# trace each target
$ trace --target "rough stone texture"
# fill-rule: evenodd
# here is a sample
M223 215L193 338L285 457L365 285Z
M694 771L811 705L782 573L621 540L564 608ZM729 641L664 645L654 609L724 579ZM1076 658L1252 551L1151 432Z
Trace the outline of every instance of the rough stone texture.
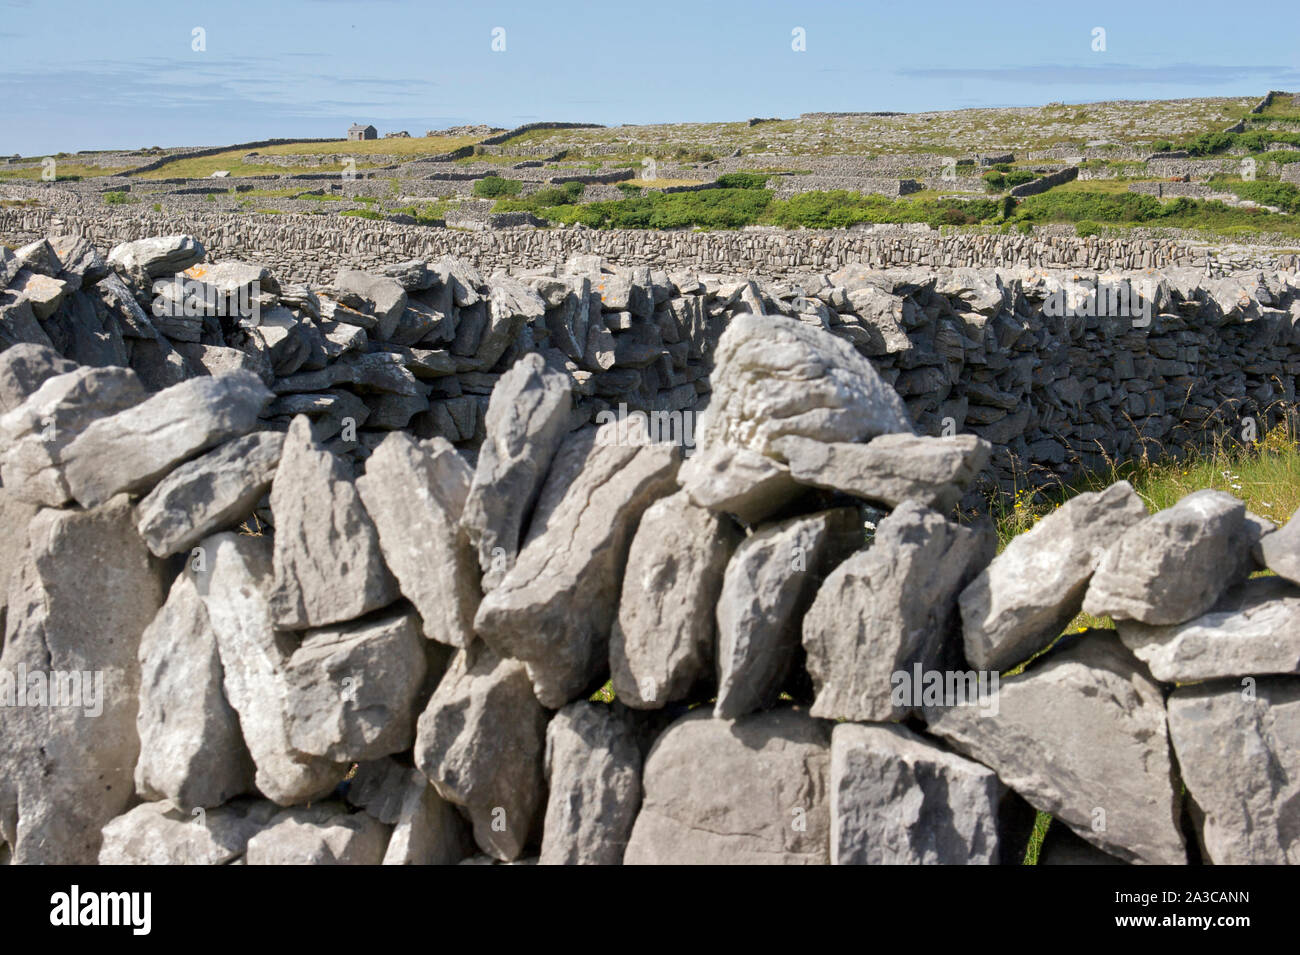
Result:
M734 722L712 719L706 710L695 710L678 719L657 739L646 760L643 775L644 799L624 856L624 864L827 864L829 860L829 803L830 731L827 724L811 718L801 709L789 708L751 715Z
M732 719L773 704L798 659L801 619L813 600L822 578L862 541L859 514L852 508L841 508L764 527L741 542L727 566L716 610L718 642L718 691L713 713L717 719Z
M153 279L171 275L194 265L204 259L205 249L192 235L173 235L147 238L119 244L111 249L107 258L107 264L120 273L126 279L140 285L148 285Z
M294 751L340 763L366 761L410 748L414 736L414 725L420 703L416 696L427 671L419 618L415 613L400 606L385 613L345 624L306 631L285 667L286 711L289 743Z
M694 503L702 507L733 515L745 524L753 525L774 514L799 495L803 490L785 467L773 459L749 449L715 446L698 451L685 462L679 471L679 482Z
M7 531L0 539L0 634L4 631L10 582L16 571L21 565L27 541L27 526L38 510L38 506L14 498L7 488L0 486L0 526Z
M241 371L218 377L197 378L175 385L124 411L91 423L62 453L66 476L75 499L84 506L93 506L122 491L141 492L149 490L177 464L216 445L247 434L257 426L258 415L272 396L255 375Z
M1167 702L1170 734L1188 790L1198 812L1193 813L1208 860L1219 865L1300 864L1300 680L1276 677L1249 681L1225 681L1176 688Z
M1249 573L1251 536L1245 517L1245 504L1228 494L1205 489L1186 496L1176 504L1149 517L1125 531L1104 555L1092 578L1082 607L1087 613L1157 625L1178 624L1208 611L1225 591Z
M22 675L45 674L47 682L61 674L102 674L102 683L87 675L78 696L75 685L58 679L59 700L83 705L28 705L6 710L0 732L0 840L10 844L14 863L93 864L100 848L102 826L130 806L133 795L133 773L140 746L136 728L140 671L137 656L141 636L164 601L159 571L134 529L129 501L121 495L102 506L84 511L42 510L29 522L25 555L11 580L0 673L20 684Z
M530 839L543 799L543 753L548 715L534 695L527 672L518 661L499 658L478 641L470 649L457 652L419 720L414 752L416 764L444 799L464 807L472 823L475 841L483 851L504 862L518 858Z
M1168 683L1187 683L1223 677L1300 672L1300 587L1280 577L1261 577L1245 580L1226 592L1209 611L1184 623L1165 626L1151 626L1130 620L1119 620L1116 627L1124 644L1149 667L1154 678Z
M1147 511L1127 481L1120 481L1101 492L1080 494L1040 520L1030 531L1016 536L962 592L959 601L966 658L976 668L1003 670L1023 661L1055 640L1081 607L1088 583L1104 553L1124 532L1146 518Z
M238 717L224 697L223 672L208 613L190 573L182 572L172 585L166 602L144 633L139 645L140 677L139 713L136 720L140 741L140 755L135 767L135 790L145 799L166 800L182 810L216 807L254 788L254 766L241 737Z
M1296 512L1283 527L1264 536L1259 544L1260 556L1265 566L1276 574L1296 584L1300 584L1300 512Z
M148 396L134 371L127 368L81 368L49 378L29 397L16 408L0 417L0 472L6 488L16 497L36 504L59 506L70 500L72 493L65 471L65 451L74 440L95 421L133 407Z
M1087 841L1127 861L1155 864L1185 864L1186 853L1178 823L1178 788L1173 777L1161 690L1110 632L1093 630L1078 635L1067 648L1058 649L1019 675L1002 680L996 696L996 712L972 706L925 707L929 731L948 741L956 750L992 768L999 778L1034 806L1066 824Z
M611 705L578 700L561 709L547 725L544 767L549 792L539 862L544 865L620 865L641 802L641 776L642 760L630 712L616 703Z
M274 623L282 629L297 630L347 621L394 602L400 591L382 558L377 533L342 459L315 446L307 416L296 416L289 427L269 499L276 529L274 544L275 582L270 598Z
M484 573L482 584L485 593L498 585L515 561L528 517L539 495L549 466L569 426L571 402L568 377L549 369L541 355L534 353L526 355L498 380L490 399L485 421L486 438L480 450L472 484L464 504L462 522L478 552L479 563Z
M212 451L177 468L157 485L137 506L138 530L152 552L160 557L187 551L205 536L232 526L252 514L255 504L269 491L279 460L285 437L277 432L262 431L228 442Z
M289 635L274 630L269 597L272 581L270 542L264 538L224 532L205 539L199 546L205 569L196 573L196 581L216 637L222 666L225 698L237 713L243 737L256 768L255 781L258 790L280 806L317 800L330 792L346 774L348 765L295 753L290 745L286 707L289 686L286 671L294 647Z
M247 865L379 865L382 861L390 833L389 828L365 813L348 813L338 804L324 803L312 807L287 809L275 816L266 827L247 841L246 859Z
M871 548L853 554L830 573L803 620L802 631L807 664L817 695L810 713L815 717L861 721L887 721L906 717L912 706L894 704L894 673L910 673L917 663L925 670L943 669L948 650L958 642L956 595L988 561L997 547L991 528L960 527L917 503L908 501L879 522Z
M401 284L392 278L371 275L356 269L344 269L339 272L334 282L334 288L339 294L339 300L350 307L360 309L377 320L372 334L377 341L387 341L391 339L407 306L407 294Z
M701 446L726 445L771 454L774 440L786 435L796 435L828 442L862 442L884 433L911 432L912 427L900 397L881 380L871 363L845 341L809 325L780 316L758 316L743 313L734 317L721 337L714 356L713 397L699 424Z
M611 632L609 657L615 698L635 709L659 709L669 702L687 697L693 688L713 678L716 635L715 612L725 569L742 536L729 519L693 504L685 492L679 492L652 504L644 513L628 553L617 616Z
M1000 864L1003 850L999 829L1000 804L1008 791L990 768L947 751L902 726L840 723L832 730L830 784L831 864L876 865L911 864Z
M963 489L987 466L992 445L973 434L937 438L898 433L880 435L866 444L828 443L791 435L772 442L776 454L787 462L792 479L802 484L839 491L893 508L910 499L940 511L950 511L959 500Z
M405 434L396 433L386 437L366 461L366 473L356 480L356 487L379 536L380 549L401 590L420 612L426 637L454 647L467 647L471 639L474 615L480 599L479 569L468 535L459 522L472 481L469 466L450 443L439 436L420 443Z
M0 352L0 416L18 407L48 379L73 371L77 368L77 364L64 358L51 348L41 345L29 343L20 343Z
M98 856L99 865L224 865L242 859L249 840L264 828L280 809L267 801L237 800L219 808L187 811L176 807L167 801L145 802L103 826L103 843Z
M447 865L456 864L474 852L473 840L466 822L452 804L442 798L424 775L416 769L404 769L399 802L392 820L393 830L383 860L384 865Z
M538 502L524 547L515 563L497 587L486 595L475 617L475 630L499 654L523 661L539 701L555 709L582 694L607 671L609 638L626 557L637 524L648 505L673 491L680 453L676 446L618 443L616 424L571 433L557 453Z

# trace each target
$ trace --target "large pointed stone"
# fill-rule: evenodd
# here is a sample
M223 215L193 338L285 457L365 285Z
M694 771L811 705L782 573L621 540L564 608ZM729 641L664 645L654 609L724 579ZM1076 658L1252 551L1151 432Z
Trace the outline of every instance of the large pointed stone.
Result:
M841 508L764 527L741 542L727 566L716 612L718 635L718 691L713 713L718 719L732 719L775 703L798 658L802 619L826 574L860 544L864 536L857 510Z
M539 701L555 709L583 694L608 668L608 636L613 622L626 557L638 521L651 502L673 491L680 449L666 445L615 443L619 425L612 423L598 429L587 428L569 435L557 454L539 500L527 541L512 569L479 606L474 628L499 654L524 661Z
M1008 791L991 769L941 748L901 725L840 723L832 731L830 790L831 820L831 863L841 865L1001 864L1005 850L998 820Z
M1127 861L1155 864L1184 864L1187 858L1179 825L1179 797L1173 774L1161 690L1108 630L1092 630L1076 636L1069 647L1054 651L1021 674L1002 680L993 700L978 706L925 707L929 731L947 740L956 750L986 765L1032 805L1066 824L1087 841Z
M853 554L830 573L803 620L802 635L809 670L817 695L810 713L816 717L857 721L888 721L905 717L911 708L894 704L894 675L920 664L924 670L942 669L948 650L958 643L957 593L992 557L997 542L990 529L962 527L910 500L880 521L871 547Z
M669 702L686 698L696 685L709 682L713 675L716 635L715 610L722 585L724 571L742 535L728 518L694 505L684 491L652 503L642 517L628 554L617 615L610 639L610 666L616 699L635 709L659 709Z
M134 795L133 774L140 747L136 726L140 677L138 654L141 636L164 601L159 569L134 530L130 501L123 495L90 510L41 510L27 525L27 551L10 584L5 640L0 661L0 697L6 704L0 735L0 841L9 842L15 863L93 864L100 848L102 826L130 806ZM41 686L48 688L43 706L36 691ZM21 690L26 688L25 705L16 705Z
M1243 503L1225 492L1204 490L1183 497L1178 503L1143 520L1129 529L1107 550L1089 584L1082 609L1089 614L1156 625L1178 624L1208 611L1228 588L1247 576L1253 566L1250 553L1254 540Z
M288 635L274 630L269 597L272 581L270 543L266 538L224 532L203 540L190 565L200 560L203 570L196 571L196 582L217 638L226 699L238 715L242 734L256 768L255 781L259 792L280 805L308 802L325 796L343 779L349 765L295 752L290 742L286 705L289 683L286 671L295 646Z
M141 671L140 706L137 718L141 747L135 770L136 792L148 799L166 799L182 810L216 807L254 788L254 766L242 739L238 716L224 697L222 669L215 634L191 573L183 572L175 579L165 604L141 637L139 653Z
M1193 814L1208 860L1217 865L1300 865L1300 679L1275 677L1256 680L1223 681L1176 688L1167 702L1170 735L1195 810Z
M541 354L531 353L523 357L497 381L488 404L485 441L481 446L473 480L463 509L462 522L478 552L478 558L484 574L483 589L487 592L497 586L516 558L530 512L536 502L552 460L568 428L572 402L568 377L548 368Z
M466 647L472 638L473 619L481 596L478 563L460 518L470 486L471 474L468 464L450 443L439 436L420 443L405 433L395 433L385 438L366 461L366 473L356 480L356 487L376 528L383 557L405 595L419 611L427 638L456 647Z
M308 417L302 414L294 418L285 439L270 498L275 527L275 578L270 600L276 627L297 630L347 621L394 602L400 591L383 561L377 533L342 459L315 446Z
M549 793L539 863L545 865L620 865L641 801L641 754L629 711L617 704L610 705L581 700L567 705L552 718L546 731L545 770Z
M1080 494L1040 520L1030 531L1019 535L959 595L965 651L969 663L980 669L1005 670L1027 659L1056 639L1065 625L1079 613L1090 578L1105 552L1125 531L1147 518L1146 509L1128 482L1119 481L1101 492Z
M77 368L77 364L63 357L51 348L33 343L21 343L0 351L0 414L5 414L20 405L50 378L73 371Z
M748 716L734 722L712 719L706 709L697 709L680 718L659 737L647 757L643 773L644 797L624 858L624 864L828 864L830 818L829 814L830 727L800 709L788 708Z
M468 650L458 651L420 718L414 752L416 764L444 799L464 807L473 824L475 842L485 852L505 862L519 857L533 832L543 795L543 752L548 715L534 696L526 670L517 661L499 658L478 641Z
M236 524L249 516L257 503L269 490L279 462L284 436L276 432L260 431L229 442L179 467L166 477L137 506L139 532L154 554L160 557L187 551L205 536Z
M122 491L147 492L174 466L214 446L255 430L260 412L272 396L254 374L242 371L218 377L199 377L168 388L129 409L91 423L62 453L67 479L76 500L84 506L93 506Z

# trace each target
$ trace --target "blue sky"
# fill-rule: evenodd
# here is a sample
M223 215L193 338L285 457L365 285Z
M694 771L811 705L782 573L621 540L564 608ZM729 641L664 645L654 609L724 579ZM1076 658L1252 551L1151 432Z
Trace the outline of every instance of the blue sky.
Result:
M1105 100L1261 94L1270 88L1300 90L1300 19L1294 2L1204 3L925 2L921 3L640 0L634 3L532 2L413 3L394 0L237 0L222 2L0 2L0 99L5 105L0 154L184 145L215 145L273 137L339 136L356 120L422 135L426 129L477 121L505 127L543 119L599 122L722 121L823 110L918 110ZM1094 27L1105 28L1106 51L1092 50ZM793 29L805 30L806 51L792 50ZM491 50L496 27L505 30L505 51ZM194 51L194 28L203 29L206 49Z

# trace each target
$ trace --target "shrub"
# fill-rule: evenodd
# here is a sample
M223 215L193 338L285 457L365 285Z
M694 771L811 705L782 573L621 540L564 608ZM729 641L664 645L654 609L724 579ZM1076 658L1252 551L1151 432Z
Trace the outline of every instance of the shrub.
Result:
M750 189L764 189L770 176L762 174L738 172L721 175L717 180L719 188Z
M112 191L103 194L103 199L105 203L111 205L126 204L128 201L127 193L123 191Z
M475 181L472 190L474 195L484 198L499 198L519 195L523 184L519 180L507 179L499 176L494 175Z

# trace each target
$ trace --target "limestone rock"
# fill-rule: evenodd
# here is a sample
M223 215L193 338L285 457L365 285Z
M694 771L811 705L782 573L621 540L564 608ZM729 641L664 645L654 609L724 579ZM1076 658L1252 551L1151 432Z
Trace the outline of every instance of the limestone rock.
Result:
M242 738L237 716L224 697L222 668L208 613L190 573L183 572L175 579L165 604L141 637L139 653L141 676L139 713L136 720L141 744L135 771L136 790L147 799L165 799L181 810L216 807L253 788L254 768Z
M705 709L697 709L676 720L656 741L644 764L643 799L624 857L624 864L827 864L829 860L829 803L830 731L828 725L793 707L748 716L734 722L712 719Z
M383 860L384 865L455 865L474 852L473 840L466 822L454 806L442 798L424 775L416 769L403 770L401 797L393 822L393 830Z
M696 451L683 465L679 473L679 482L694 504L711 510L734 515L745 524L753 525L771 516L797 497L803 490L786 467L769 457L747 449L715 446Z
M990 768L945 750L900 725L839 723L832 730L830 783L831 863L839 865L1000 864L1004 848L999 830L999 811L1007 790Z
M106 263L128 280L139 286L149 286L154 279L172 275L200 262L205 256L204 247L191 235L172 235L146 238L119 244L110 250Z
M1147 511L1128 482L1117 482L1101 492L1080 494L1040 520L1030 531L1019 535L961 593L960 602L966 658L975 668L1004 670L1032 656L1059 636L1062 628L1079 612L1090 579L1104 553L1129 529L1145 519Z
M1273 677L1249 681L1223 681L1176 688L1167 702L1170 735L1190 795L1196 806L1194 816L1208 860L1217 865L1292 865L1300 863L1300 679Z
M655 502L644 512L629 551L616 618L610 639L610 666L616 698L634 709L657 709L669 702L685 698L696 685L712 679L716 637L715 612L725 568L742 536L729 519L693 504L684 490Z
M205 536L228 527L251 514L256 504L270 489L285 438L280 433L261 431L229 442L179 467L159 483L137 506L138 530L152 552L159 557L187 551Z
M1282 528L1264 536L1260 542L1259 547L1262 563L1276 574L1296 584L1300 584L1300 512L1296 512Z
M543 752L548 715L533 694L527 672L519 662L498 657L478 641L471 649L458 651L419 720L414 752L416 764L444 799L464 807L472 822L475 841L483 851L505 862L519 857L531 836L543 796Z
M184 811L165 801L145 802L103 826L103 844L98 856L99 865L225 865L243 857L249 840L266 826L280 810L272 803L259 800L236 800L230 804L206 810Z
M486 418L486 438L480 450L472 484L464 505L462 523L478 552L479 563L484 573L482 584L485 593L497 586L516 558L528 517L537 499L552 460L568 428L572 401L567 377L549 369L541 354L531 353L522 358L498 380L490 398Z
M1154 864L1184 864L1187 858L1179 825L1178 787L1174 781L1161 691L1112 633L1095 630L1076 635L1068 647L1058 649L1019 675L1002 680L990 706L925 707L929 731L949 742L956 750L992 768L998 777L1035 807L1070 826L1081 838L1126 861Z
M741 542L727 566L716 610L718 637L718 691L713 713L717 719L732 719L773 704L798 658L802 617L813 600L822 578L863 540L856 510L841 508L764 527Z
M378 533L381 550L402 591L420 613L427 638L456 647L465 648L471 639L474 615L481 596L476 558L460 519L470 489L471 477L470 467L451 444L438 436L421 443L400 432L385 438L366 461L366 474L358 478L355 485Z
M554 716L547 727L544 766L549 793L539 863L545 865L620 865L640 805L642 758L629 712L617 704L609 705L580 700L567 705Z
M275 816L266 827L247 841L246 860L248 865L379 865L382 861L390 833L389 828L365 813L348 813L338 804L324 803L312 807L287 809Z
M1153 625L1178 624L1208 611L1228 588L1249 574L1251 535L1246 521L1244 504L1227 493L1204 489L1184 497L1173 506L1155 514L1126 530L1104 555L1090 583L1082 609L1092 615L1134 620Z
M77 364L64 358L51 348L33 343L19 343L0 352L0 415L10 412L24 402L50 378L76 370Z
M344 622L385 606L398 598L398 588L382 559L377 532L341 459L314 444L307 417L295 417L285 438L280 463L272 485L270 500L275 526L275 578L270 600L276 627L297 630Z
M377 321L371 336L378 341L386 341L391 338L407 305L407 291L393 278L371 275L357 269L344 269L339 271L334 283L334 288L341 302L374 317Z
M542 491L524 548L502 582L485 596L475 618L475 631L499 654L523 661L539 701L555 709L584 693L591 684L604 676L608 662L608 642L626 558L637 523L649 504L673 491L680 450L673 446L616 442L617 423L571 433L560 448Z
M75 499L84 506L91 507L122 491L147 492L176 465L216 445L241 436L256 428L258 416L271 396L259 379L245 371L223 376L198 378L173 386L124 411L93 422L63 450L66 477Z
M810 714L823 718L881 722L904 718L912 707L894 703L895 673L910 673L918 663L923 670L944 669L948 649L958 643L957 594L992 556L997 543L991 531L960 526L910 500L879 522L872 547L853 554L829 574L804 618L801 632L809 670L817 695Z
M4 697L26 685L28 704L6 708L0 730L0 840L9 843L16 864L93 864L100 848L102 826L126 810L134 797L133 774L140 746L136 725L140 671L137 655L141 636L164 601L159 570L134 530L129 500L122 496L89 510L42 510L28 523L26 552L10 583L0 676Z

